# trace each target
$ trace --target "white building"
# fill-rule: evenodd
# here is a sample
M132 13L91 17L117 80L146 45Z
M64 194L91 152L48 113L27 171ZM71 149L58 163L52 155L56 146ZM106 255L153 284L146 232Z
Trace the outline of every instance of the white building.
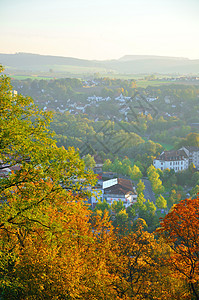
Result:
M118 201L121 200L124 204L125 208L126 208L131 205L137 201L137 194L135 188L132 184L132 181L130 180L119 178L116 178L102 182L102 186L97 186L94 188L95 192L95 196L91 197L91 203L92 207L95 207L99 199L101 199L99 200L105 199L110 206L114 201Z
M154 158L153 164L156 169L159 169L164 170L168 168L168 169L172 169L176 172L177 172L188 169L189 163L189 157L187 153L184 149L182 149L175 151L176 150L170 151L163 151L155 160Z
M114 201L118 201L121 200L124 204L125 208L128 208L126 207L130 206L137 201L137 194L135 188L132 184L132 181L130 180L120 178L116 178L104 182L103 185L103 191L104 197L109 204L111 205Z

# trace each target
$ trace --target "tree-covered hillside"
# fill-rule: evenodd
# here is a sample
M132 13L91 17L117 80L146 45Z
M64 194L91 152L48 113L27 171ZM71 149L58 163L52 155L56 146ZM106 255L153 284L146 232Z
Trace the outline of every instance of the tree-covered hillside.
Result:
M116 215L115 220L111 221L108 209L92 211L86 203L92 187L96 181L94 174L79 157L79 153L72 148L57 147L56 142L52 138L49 129L50 114L38 109L34 104L31 98L14 94L7 77L1 75L0 85L0 212L0 298L4 300L57 299L105 299L110 300L123 299L127 300L134 299L199 299L199 262L198 257L199 247L198 243L199 217L199 198L186 199L177 203L161 222L155 233L146 232L146 222L141 218L133 218L133 210L128 212L132 219L128 222L127 212L121 208L121 203L112 205L113 211ZM140 181L138 188L139 200L136 207L143 206L142 197L143 185ZM147 172L151 180L155 178L161 181L157 173L151 167ZM154 207L148 200L145 205L153 216ZM164 202L160 198L159 207ZM123 219L122 226L117 227ZM124 163L129 163L127 158Z

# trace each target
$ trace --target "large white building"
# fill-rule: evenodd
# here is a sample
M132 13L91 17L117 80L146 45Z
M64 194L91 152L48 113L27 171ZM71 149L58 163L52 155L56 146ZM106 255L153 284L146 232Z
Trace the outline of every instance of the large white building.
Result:
M178 149L180 150L164 151L155 159L154 158L153 164L156 169L159 169L164 170L168 168L168 169L172 169L176 172L182 171L187 169L189 165L189 156L186 150L184 149Z

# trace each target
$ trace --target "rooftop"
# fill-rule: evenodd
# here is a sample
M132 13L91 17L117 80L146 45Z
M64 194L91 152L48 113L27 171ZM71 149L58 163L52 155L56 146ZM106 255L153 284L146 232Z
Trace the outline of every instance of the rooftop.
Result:
M135 194L135 193L131 180L119 178L114 178L116 179L110 180L106 181L104 186L103 184L104 189L104 193L107 194L113 194L126 195L128 193ZM112 181L112 185L111 186L111 181Z
M185 158L188 158L188 156L185 151L180 149L180 150L165 151L160 154L156 159L161 160L168 161L177 160L181 160Z

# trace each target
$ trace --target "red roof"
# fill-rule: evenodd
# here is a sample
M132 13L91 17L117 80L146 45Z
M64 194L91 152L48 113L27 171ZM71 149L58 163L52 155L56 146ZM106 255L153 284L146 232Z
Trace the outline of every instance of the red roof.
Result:
M120 178L118 178L118 183L114 185L104 189L104 193L106 194L110 194L125 195L128 193L135 193L133 187L131 180L124 179Z

